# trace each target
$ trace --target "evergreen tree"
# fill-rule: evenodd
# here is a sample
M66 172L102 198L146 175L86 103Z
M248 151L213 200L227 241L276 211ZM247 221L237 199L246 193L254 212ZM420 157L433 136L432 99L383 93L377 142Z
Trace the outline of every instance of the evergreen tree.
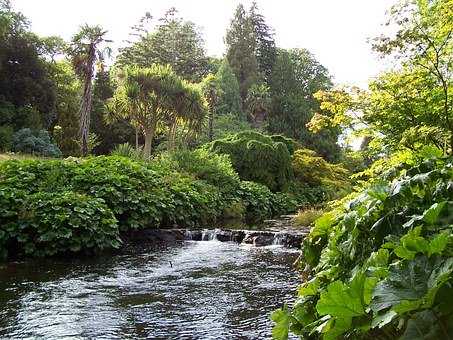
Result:
M339 129L324 130L322 134L314 134L308 130L307 125L313 116L320 108L319 103L312 95L318 91L331 88L332 84L327 69L318 62L310 52L304 49L279 50L279 51L272 75L271 86L272 108L269 116L267 130L272 133L279 133L297 140L306 147L312 149L330 161L337 161L340 149L337 144Z
M194 23L177 16L178 12L172 7L159 22L155 29L151 31L145 27L145 22L149 21L153 18L148 14L142 19L139 25L133 27L133 35L138 36L138 41L127 47L121 49L118 59L118 64L122 66L127 65L137 65L141 67L149 67L153 64L170 65L177 75L189 81L200 81L203 77L209 73L209 65L205 50L203 38L200 31Z
M241 98L240 93L239 84L235 75L226 58L222 63L216 75L216 79L218 83L220 90L220 96L217 105L217 114L222 115L232 113L241 116Z
M277 51L274 36L274 31L267 24L263 15L259 13L256 2L254 2L250 10L250 19L254 28L256 43L256 49L255 53L257 60L260 73L266 83L269 85L272 73L272 70L276 60Z
M239 83L240 92L243 108L245 104L249 88L259 80L259 71L257 58L255 54L257 45L255 31L253 22L250 17L246 12L242 4L239 4L226 35L225 40L227 47L227 59Z

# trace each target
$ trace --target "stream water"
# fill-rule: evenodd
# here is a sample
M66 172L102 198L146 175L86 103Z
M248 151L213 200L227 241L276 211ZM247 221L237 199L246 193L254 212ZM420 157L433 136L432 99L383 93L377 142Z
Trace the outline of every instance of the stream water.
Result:
M0 267L0 339L46 338L50 339L261 339L270 337L272 323L269 318L270 312L285 302L292 302L298 278L291 265L298 256L297 251L275 246L258 248L229 242L207 241L188 241L162 250L145 250L132 254L70 260L45 260L11 263Z

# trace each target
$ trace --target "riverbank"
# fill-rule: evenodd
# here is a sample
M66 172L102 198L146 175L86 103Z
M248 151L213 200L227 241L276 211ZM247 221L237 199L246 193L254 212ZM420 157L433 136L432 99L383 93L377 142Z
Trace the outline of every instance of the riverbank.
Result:
M225 157L213 155L204 159L197 159L196 171L186 171L168 160L141 162L122 157L96 157L84 159L50 160L11 160L0 163L0 257L23 257L32 256L43 257L66 253L97 252L108 249L119 249L123 241L121 235L146 229L173 228L201 228L219 225L223 221L233 219L249 223L259 223L263 220L291 212L296 209L297 203L288 193L272 192L266 187L253 182L241 181Z

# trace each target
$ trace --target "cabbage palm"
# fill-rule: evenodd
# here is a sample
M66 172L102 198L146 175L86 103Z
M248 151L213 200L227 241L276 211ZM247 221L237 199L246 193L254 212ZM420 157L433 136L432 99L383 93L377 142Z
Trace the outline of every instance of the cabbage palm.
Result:
M92 83L94 76L94 66L97 61L102 62L106 55L110 54L110 48L101 48L103 43L110 42L104 38L107 32L99 26L92 26L84 25L77 34L73 36L69 52L73 66L77 75L82 79L83 85L83 90L82 99L80 107L80 143L82 156L86 156L88 153L89 127L90 123L90 116L92 104Z

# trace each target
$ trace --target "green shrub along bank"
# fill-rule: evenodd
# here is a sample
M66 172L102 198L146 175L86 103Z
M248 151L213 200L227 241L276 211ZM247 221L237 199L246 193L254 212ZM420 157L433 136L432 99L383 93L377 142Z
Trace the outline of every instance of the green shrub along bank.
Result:
M276 339L286 339L289 331L305 339L453 339L453 159L430 160L408 169L398 169L399 177L391 182L382 179L356 197L347 204L323 215L317 220L303 247L303 258L300 264L307 279L298 290L298 299L292 309L285 307L273 313L273 318L276 323L272 333Z
M96 250L119 247L121 232L140 228L177 227L192 227L212 225L226 218L239 218L252 223L278 215L293 212L297 203L285 194L272 192L261 184L240 181L226 156L210 154L202 150L194 152L181 152L162 156L154 161L144 162L117 156L105 156L85 159L49 160L9 160L0 163L0 246L1 256L50 256L58 253Z
M291 166L291 156L294 151L296 143L292 140L281 136L269 136L253 131L245 131L230 136L223 139L217 140L205 146L213 153L229 155L234 168L242 179L256 182L265 185L273 191L279 191L284 190L288 187L289 182L293 180L293 174Z

